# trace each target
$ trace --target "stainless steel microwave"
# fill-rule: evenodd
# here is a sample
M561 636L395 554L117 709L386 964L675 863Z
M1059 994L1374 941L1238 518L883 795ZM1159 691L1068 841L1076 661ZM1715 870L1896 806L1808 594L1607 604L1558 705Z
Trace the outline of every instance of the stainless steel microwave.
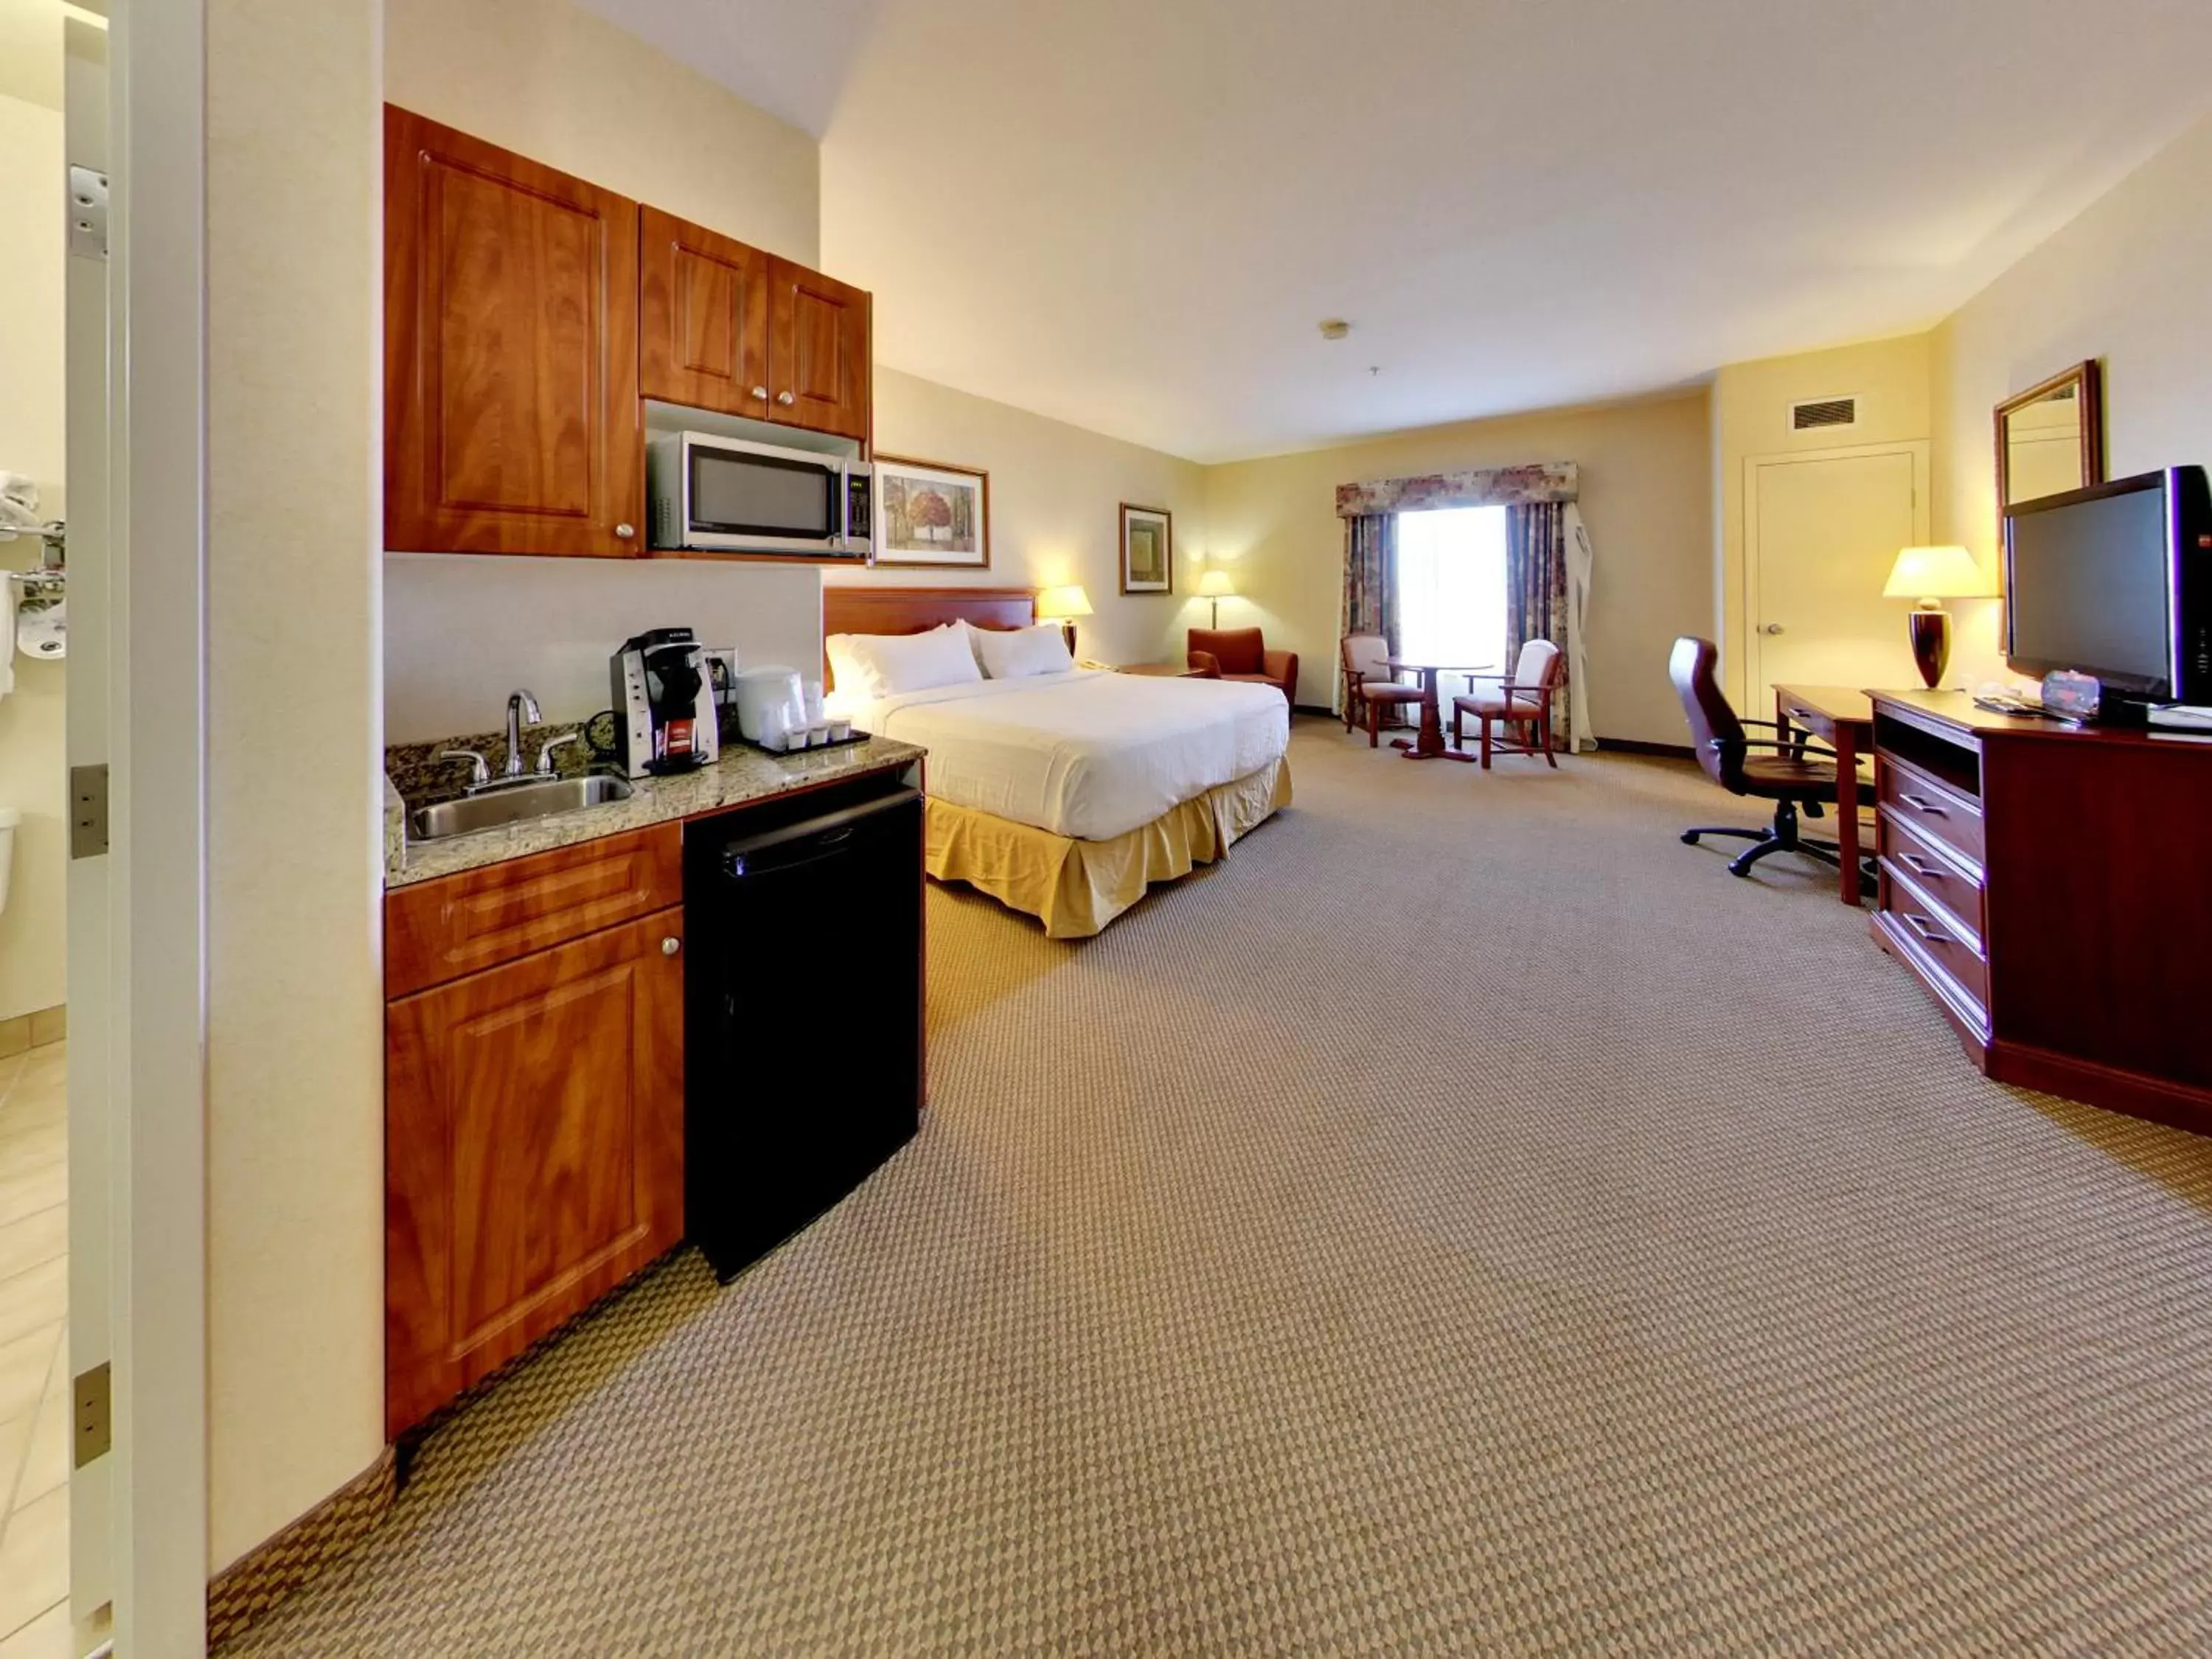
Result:
M651 545L655 549L837 557L866 562L872 556L872 469L870 464L836 455L688 431L653 435L647 445Z

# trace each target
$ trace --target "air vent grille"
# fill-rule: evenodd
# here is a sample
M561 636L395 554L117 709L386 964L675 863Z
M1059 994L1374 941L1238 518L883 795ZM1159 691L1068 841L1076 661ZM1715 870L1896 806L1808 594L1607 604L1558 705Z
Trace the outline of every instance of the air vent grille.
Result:
M1798 402L1791 405L1792 430L1800 431L1852 427L1856 424L1856 398L1838 398Z

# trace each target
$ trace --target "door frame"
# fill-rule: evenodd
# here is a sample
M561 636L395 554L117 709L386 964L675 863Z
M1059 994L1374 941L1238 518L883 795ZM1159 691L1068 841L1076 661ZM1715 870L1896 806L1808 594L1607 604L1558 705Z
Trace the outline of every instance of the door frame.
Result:
M1744 601L1739 643L1743 665L1742 696L1747 708L1758 700L1768 681L1763 668L1760 603L1759 489L1763 471L1786 465L1893 456L1911 457L1913 473L1913 534L1923 544L1931 532L1932 440L1923 439L1749 455L1744 459Z
M89 1354L104 1338L112 1375L112 1449L71 1477L103 1491L82 1516L72 1557L108 1568L115 1651L131 1656L204 1654L208 1544L205 1344L205 719L206 379L204 0L108 0L110 223L107 275L107 515L105 582L90 581L74 632L97 640L86 656L105 682L106 719L73 734L70 763L108 766L109 850L74 862L71 887L105 898L104 938L69 968L71 1012L98 1050L81 1100L73 1064L71 1114L93 1113L106 1133L86 1150L106 1194L104 1307L88 1308ZM74 1370L80 1309L71 1307Z

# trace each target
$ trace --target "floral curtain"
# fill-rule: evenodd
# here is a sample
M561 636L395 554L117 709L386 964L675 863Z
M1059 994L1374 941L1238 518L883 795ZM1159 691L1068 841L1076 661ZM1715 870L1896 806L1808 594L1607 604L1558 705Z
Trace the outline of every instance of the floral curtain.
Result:
M1387 512L1348 518L1346 521L1346 561L1340 635L1380 635L1394 656L1400 646L1397 610L1397 540L1395 515ZM1340 705L1345 695L1342 672L1339 672L1335 699ZM1395 724L1396 709L1390 711Z
M1506 578L1509 664L1516 660L1521 647L1531 639L1547 638L1559 647L1569 668L1553 703L1553 736L1560 750L1571 754L1577 746L1573 719L1572 682L1577 667L1570 647L1570 588L1567 550L1567 507L1556 501L1510 506L1507 511Z
M1347 520L1401 511L1570 502L1578 495L1578 469L1574 462L1554 462L1348 483L1336 490L1336 513Z
M1393 514L1378 512L1346 520L1345 576L1342 612L1342 635L1381 635L1395 653L1400 645L1396 609L1396 523Z

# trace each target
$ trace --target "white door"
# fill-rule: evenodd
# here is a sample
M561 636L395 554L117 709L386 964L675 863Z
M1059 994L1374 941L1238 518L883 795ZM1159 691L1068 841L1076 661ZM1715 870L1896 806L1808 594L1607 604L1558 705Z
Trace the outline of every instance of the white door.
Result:
M1907 640L1908 603L1881 597L1899 550L1927 542L1929 444L1916 443L1751 458L1747 462L1747 714L1767 719L1775 684L1856 688L1908 687L1920 684Z

